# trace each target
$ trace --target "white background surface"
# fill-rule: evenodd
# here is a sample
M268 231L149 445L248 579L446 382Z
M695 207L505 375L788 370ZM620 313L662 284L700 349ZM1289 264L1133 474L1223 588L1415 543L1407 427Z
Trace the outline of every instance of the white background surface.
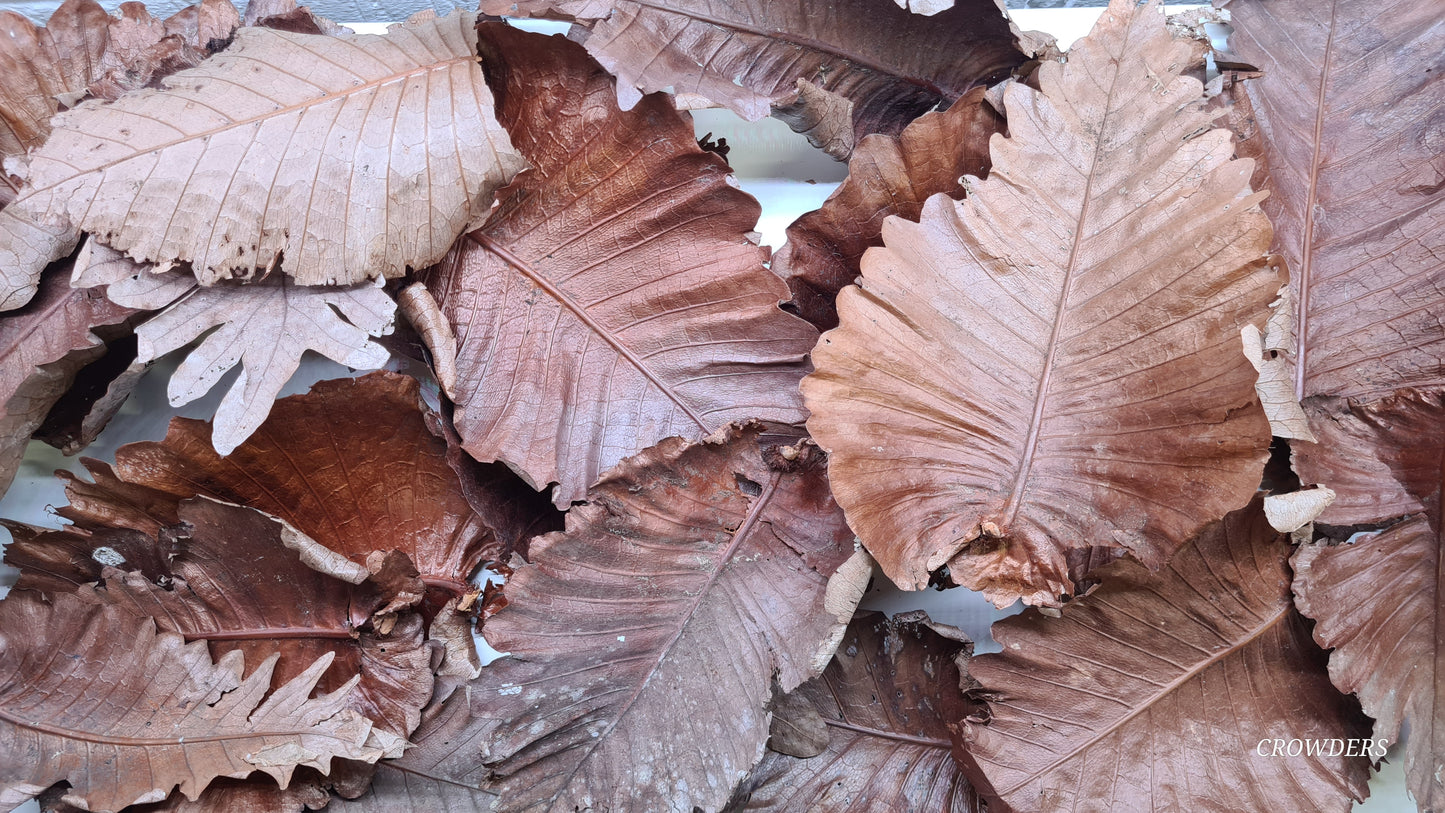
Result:
M782 246L785 227L798 216L819 206L846 174L846 166L826 157L776 119L747 123L725 110L707 110L694 113L697 132L726 138L732 149L729 159L743 189L760 199L763 211L758 228L766 245ZM166 402L165 384L178 359L173 356L155 365L106 431L82 454L111 462L118 445L141 440L161 440L171 416L209 418L237 372L233 370L208 396L177 410ZM934 620L957 626L977 642L978 653L998 650L987 631L991 622L1019 611L1019 605L1000 612L975 593L961 589L907 593L877 584L862 606L892 613L914 609L926 609ZM14 484L0 501L0 516L40 525L59 525L48 507L65 503L64 492L51 473L58 468L81 471L77 458L65 458L46 444L32 442ZM1011 11L1021 28L1044 30L1056 35L1062 48L1087 32L1102 9L1050 9ZM1354 808L1357 813L1407 813L1416 809L1404 790L1401 752L1397 746L1384 770L1370 781L1371 800ZM314 381L351 374L347 369L310 354L282 395L304 392ZM393 20L417 8L430 7L426 0L387 3L343 0L370 11L349 18L377 19L383 7L396 11ZM566 31L565 24L527 23L523 27L551 32ZM14 570L0 566L0 594L14 581ZM359 31L378 34L386 27L380 23L351 26ZM39 809L33 801L19 809L33 813ZM0 8L39 4L0 3Z

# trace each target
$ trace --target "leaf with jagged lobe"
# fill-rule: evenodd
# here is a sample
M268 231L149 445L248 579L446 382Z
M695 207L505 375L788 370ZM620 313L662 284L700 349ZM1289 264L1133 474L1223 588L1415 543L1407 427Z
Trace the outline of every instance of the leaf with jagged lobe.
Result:
M1001 80L1029 57L1024 39L995 0L962 0L946 10L930 1L934 16L916 15L886 0L773 1L762 0L722 3L699 0L483 0L483 13L574 21L573 36L617 79L616 92L623 109L630 109L647 93L668 90L701 95L753 121L773 114L805 133L820 121L829 123L826 132L809 132L815 142L832 143L834 158L847 159L847 149L870 133L898 134L910 121L933 108L950 104L972 88ZM799 97L799 80L809 85Z
M171 376L168 391L171 406L183 406L208 392L228 370L240 363L242 371L217 408L211 442L222 456L230 453L263 424L282 388L298 368L305 352L313 351L354 369L374 369L385 365L390 353L371 338L392 332L396 303L373 282L348 287L302 286L279 274L255 283L197 286L187 274L175 271L155 275L139 264L133 277L109 285L109 298L132 307L165 310L136 327L139 363L150 362L201 338Z
M55 134L31 155L27 185L10 208L48 227L83 229L139 261L189 261L202 284L279 267L300 285L346 284L399 275L439 260L460 233L485 218L495 191L524 165L494 117L478 61L472 15L458 11L444 18L424 17L394 27L384 36L328 37L243 27L230 47L198 66L165 78L160 89L140 90L110 104L88 102L57 117ZM33 249L28 262L7 270L9 287L17 291L40 272ZM19 251L9 229L0 229L0 258Z
M884 222L883 247L864 255L861 282L838 295L840 327L824 335L812 356L817 370L802 383L812 436L829 451L832 486L855 531L892 580L906 589L921 589L944 564L952 581L983 592L995 603L1057 604L1075 585L1068 557L1089 548L1120 548L1155 569L1201 528L1251 499L1268 455L1270 430L1253 388L1256 373L1240 349L1240 327L1261 318L1280 282L1264 260L1271 229L1249 187L1251 161L1234 159L1229 131L1210 128L1199 81L1178 73L1193 63L1199 44L1170 38L1158 5L1115 0L1090 35L1076 43L1066 64L1043 62L1038 73L1041 92L1015 82L1006 89L1009 136L991 140L992 168L961 203L937 194L926 202L918 224L894 217Z
M115 100L125 92L148 86L156 86L163 77L197 65L227 44L242 21L239 13L229 0L202 0L163 20L154 18L141 3L123 3L118 10L120 16L110 21L105 52L100 59L97 74L87 90L96 98Z
M0 603L0 792L0 806L14 807L61 780L71 785L68 797L95 811L115 811L133 803L163 800L174 787L194 800L214 778L263 771L285 786L296 767L309 766L326 773L334 757L375 763L396 738L378 738L369 721L344 707L355 680L328 694L309 699L311 689L332 658L325 655L291 681L269 693L274 658L261 663L243 680L243 656L236 651L213 663L204 642L187 643L179 634L157 632L155 622L63 594L44 600L34 593L13 594Z
M984 797L1016 809L1044 812L1089 810L1270 811L1274 813L1345 813L1366 794L1370 759L1346 754L1343 742L1336 753L1273 755L1274 738L1329 741L1367 738L1370 721L1328 681L1324 653L1312 644L1308 623L1295 611L1290 591L1289 538L1270 529L1258 500L1205 529L1156 575L1128 560L1105 567L1101 587L1066 604L1057 619L1033 609L994 624L991 633L1003 651L974 657L967 668L990 712L957 721L957 753L970 780Z
M1315 473L1339 491L1336 501L1320 516L1323 522L1350 530L1361 526L1377 530L1345 544L1318 543L1302 546L1293 558L1295 599L1302 613L1316 620L1314 637L1322 646L1331 647L1330 674L1339 689L1357 694L1366 713L1375 718L1375 735L1394 743L1407 721L1410 733L1405 745L1406 785L1424 812L1445 809L1445 576L1445 522L1441 513L1445 492L1445 394L1434 388L1405 390L1368 403L1312 399L1309 417L1319 436L1319 444L1295 444L1295 465Z
M859 613L853 620L826 672L785 697L793 703L775 702L769 752L736 791L727 811L800 811L936 811L940 813L976 813L980 800L954 761L949 723L974 712L978 706L964 697L959 672L973 648L959 630L931 622L920 610L888 618L879 612ZM821 727L823 749L804 758L781 752L780 733Z
M1252 133L1240 143L1240 153L1260 159L1270 196L1261 204L1275 226L1274 247L1289 270L1293 304L1294 347L1286 354L1297 399L1319 396L1377 398L1402 388L1445 385L1445 258L1439 240L1445 228L1445 166L1441 160L1440 79L1445 70L1445 19L1437 5L1400 0L1369 4L1335 0L1232 0L1226 5L1232 17L1231 49L1264 74L1243 84L1252 115Z
M788 295L784 283L763 265L768 252L749 239L761 207L737 186L724 160L699 148L692 124L666 94L652 94L627 112L617 109L612 78L575 43L488 23L481 26L482 54L500 118L534 169L518 177L488 221L421 277L455 330L458 347L455 425L467 452L480 461L503 461L539 490L557 482L552 498L560 509L579 499L602 472L667 437L703 438L732 421L754 418L797 424L806 417L796 383L810 369L807 357L817 331L777 306Z

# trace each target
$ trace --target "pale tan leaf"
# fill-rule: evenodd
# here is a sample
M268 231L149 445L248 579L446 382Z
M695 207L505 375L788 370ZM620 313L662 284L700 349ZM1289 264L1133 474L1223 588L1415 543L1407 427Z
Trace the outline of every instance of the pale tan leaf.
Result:
M494 192L524 165L491 112L492 102L477 60L473 16L460 12L391 28L386 36L325 37L254 28L242 29L231 47L197 67L165 79L161 90L140 90L108 105L90 102L57 118L55 135L31 157L29 185L12 206L49 223L72 223L141 261L189 260L203 284L277 266L301 284L346 284L395 275L436 262L464 229L486 217Z
M883 225L884 246L864 255L861 282L838 295L839 328L824 334L812 357L817 370L802 383L812 434L829 452L833 488L853 528L890 578L907 589L921 589L944 564L955 582L983 591L994 603L1054 604L1074 587L1070 558L1121 548L1155 569L1209 522L1248 502L1259 482L1271 438L1254 390L1255 373L1239 348L1241 326L1260 317L1280 282L1264 261L1271 228L1249 186L1251 161L1235 160L1229 131L1210 128L1199 81L1180 74L1194 59L1198 45L1170 38L1157 5L1115 0L1092 33L1075 45L1066 65L1047 61L1038 70L1041 92L1017 82L1006 88L1009 136L991 139L992 170L961 203L936 194L923 207L919 224L892 217Z
M391 332L396 304L373 283L343 288L301 286L279 276L256 284L199 287L138 328L138 361L150 361L182 347L211 330L172 375L168 391L172 406L186 404L210 390L226 371L240 363L242 372L217 409L212 441L219 453L228 454L262 424L282 387L298 367L303 354L309 349L354 369L373 369L384 365L390 354L370 338ZM142 297L122 298L124 302L141 302ZM161 290L159 297L170 296L170 290Z
M1272 434L1278 437L1317 441L1295 392L1293 355L1295 345L1293 304L1289 287L1281 288L1278 300L1270 305L1272 311L1263 331L1253 324L1246 325L1241 332L1245 353L1259 374L1255 387L1271 426Z
M1327 488L1313 488L1282 494L1265 496L1264 501L1264 512L1270 524L1276 531L1287 533L1295 531L1314 521L1336 498L1335 492Z
M243 680L242 653L234 651L213 664L205 642L186 643L181 634L159 633L153 620L137 618L118 608L88 604L68 594L56 594L46 603L36 594L22 592L0 602L0 741L0 806L14 806L60 780L72 785L66 799L92 810L117 810L135 802L163 800L174 786L192 800L217 776L241 777L260 769L285 787L295 767L308 766L327 773L333 757L372 762L384 756L381 749L369 745L372 723L344 707L355 680L328 694L309 699L313 687L332 659L328 654L267 696L275 657L262 662Z
M13 204L0 210L0 311L10 311L21 307L31 300L38 290L41 273L48 264L65 256L76 246L79 234L67 228L48 226L40 223Z

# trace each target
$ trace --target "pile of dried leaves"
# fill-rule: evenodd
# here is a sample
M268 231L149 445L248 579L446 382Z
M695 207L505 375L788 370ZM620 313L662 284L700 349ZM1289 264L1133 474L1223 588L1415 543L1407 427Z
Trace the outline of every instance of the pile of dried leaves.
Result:
M163 21L130 2L111 18L92 0L66 0L44 28L0 12L0 347L0 472L8 485L32 436L77 453L95 438L153 359L182 351L169 396L184 405L241 367L211 423L176 418L164 440L131 444L67 482L61 529L8 523L19 583L0 604L0 807L39 796L51 810L1102 810L1346 811L1403 727L1408 784L1422 811L1445 811L1445 205L1445 16L1437 3L1233 0L1231 52L1210 54L1193 23L1119 0L1068 54L1010 24L992 0L781 2L482 0L481 13L572 20L572 38L532 35L471 11L418 16L380 36L355 35L285 0L207 0ZM704 101L783 120L850 166L849 179L771 255L751 234L761 210L678 109ZM1002 653L974 657L962 635L921 615L854 614L874 563L903 589L953 583L1030 609L995 626ZM383 371L275 399L307 350L363 370L409 355L419 378ZM481 666L476 628L506 658ZM507 577L503 589L477 587L484 565Z

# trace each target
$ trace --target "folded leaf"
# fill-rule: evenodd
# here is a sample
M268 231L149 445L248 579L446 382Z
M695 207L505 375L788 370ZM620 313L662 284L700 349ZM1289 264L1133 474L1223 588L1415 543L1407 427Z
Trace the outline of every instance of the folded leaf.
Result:
M1228 5L1233 21L1232 50L1265 74L1245 84L1257 129L1240 151L1260 156L1267 171L1270 195L1263 205L1275 227L1274 248L1288 264L1295 305L1295 346L1290 354L1297 399L1313 396L1376 397L1400 387L1445 385L1445 323L1440 319L1445 288L1445 258L1439 250L1439 235L1445 228L1445 172L1440 165L1440 74L1445 68L1445 28L1438 7L1401 0L1378 4L1301 0L1234 0Z
M700 149L690 123L664 95L651 96L627 113L617 110L610 78L574 43L487 24L482 46L503 123L535 170L519 177L488 221L423 277L453 327L458 341L456 427L468 452L479 461L504 461L540 490L555 481L554 502L561 508L580 498L601 472L669 435L701 439L731 421L754 418L797 424L805 415L796 389L817 331L777 307L787 296L785 284L762 265L767 252L747 239L760 211L757 202L736 187L723 160Z
M136 311L107 302L100 290L72 290L64 273L56 273L42 281L40 294L23 309L0 316L0 492L8 487L20 463L31 436L39 429L50 409L71 386L82 367L104 355L105 345L94 329L104 326L123 325Z
M1250 500L1268 453L1269 427L1253 390L1255 372L1240 350L1240 327L1262 317L1279 284L1262 260L1271 231L1248 185L1251 162L1233 159L1229 132L1209 129L1198 80L1180 75L1198 44L1171 39L1157 5L1115 0L1091 34L1075 45L1067 63L1045 62L1038 71L1041 92L1015 82L1006 91L1010 136L991 141L993 169L961 203L937 194L925 203L919 224L892 217L884 223L884 247L864 256L862 282L838 295L840 327L824 335L813 356L817 371L802 383L812 434L831 454L829 476L854 529L891 579L906 589L921 589L938 568L1002 606L1021 598L1031 604L1053 604L1072 589L1068 553L1099 547L1122 548L1155 569L1205 524Z
M940 813L973 813L981 808L977 796L954 762L948 721L958 720L975 710L960 688L960 665L972 648L957 629L932 624L924 613L915 612L888 618L880 613L862 613L854 618L832 662L822 676L803 685L791 696L801 701L792 719L776 707L769 752L738 789L728 810L804 811L821 810L936 811ZM823 724L826 749L806 759L778 752L778 730L807 724L798 718L810 718Z
M176 541L163 587L142 572L126 572L124 563L103 570L103 586L81 588L82 599L116 606L139 617L154 617L160 631L180 633L189 641L206 640L214 658L239 650L251 664L277 655L273 684L288 682L325 654L335 659L319 680L318 689L330 691L359 675L360 679L347 705L380 727L405 738L416 726L432 692L431 654L423 642L421 618L406 615L389 634L382 635L367 623L390 597L372 584L354 585L309 568L283 541L281 524L255 510L199 498L180 504L181 525L166 530Z
M405 774L373 789L372 810L397 809L401 800L442 792L441 784L471 788L473 799L494 792L505 810L660 809L717 810L762 753L773 681L786 691L822 671L863 591L830 586L830 577L852 553L852 538L829 494L818 448L804 445L792 462L759 441L760 426L750 423L697 443L670 438L610 471L568 515L568 531L532 540L530 564L519 567L506 585L507 607L486 622L487 642L510 656L496 661L417 731L418 747L395 764Z
M1391 523L1384 530L1349 543L1304 545L1294 557L1296 599L1301 612L1315 620L1314 637L1322 646L1331 647L1330 674L1337 688L1357 694L1366 713L1376 719L1374 735L1393 743L1407 720L1410 727L1405 752L1407 786L1423 811L1445 809L1445 619L1445 525L1442 521L1442 491L1445 487L1445 396L1439 391L1407 390L1369 404L1320 402L1309 417L1320 435L1320 445L1297 444L1296 464L1339 488L1339 499L1321 518L1342 525Z
M461 232L485 217L494 191L523 166L495 119L477 60L472 15L458 12L396 26L385 36L324 37L245 27L222 54L164 80L162 90L142 90L108 105L91 102L56 119L57 134L31 156L29 185L12 206L47 223L72 223L141 261L189 260L203 284L279 266L300 284L350 284L382 276L393 277L437 261ZM40 272L33 263L10 272L12 288Z
M266 660L242 681L242 655L236 651L213 663L204 644L156 630L155 623L114 608L89 604L67 594L51 596L48 603L29 593L9 596L0 605L0 631L5 645L0 651L0 806L13 807L59 781L71 783L70 798L81 800L89 811L114 811L133 803L162 800L175 787L194 800L214 778L263 771L285 786L296 766L309 766L326 773L334 757L375 762L383 750L367 744L372 723L344 707L353 682L329 694L308 700L311 689L331 660L328 655L267 696L274 660Z
M966 175L985 177L989 167L989 137L1004 130L1004 121L984 99L983 88L966 93L946 111L929 113L910 124L898 137L878 134L864 138L850 160L848 176L819 209L804 215L787 228L787 242L774 256L771 268L789 283L797 313L823 330L838 326L834 300L839 290L855 281L860 272L860 262L866 248L882 245L882 224L890 214L917 220L927 198L936 193L962 198L961 178Z
M1367 737L1369 721L1328 682L1323 653L1312 644L1308 627L1291 604L1288 538L1271 530L1258 501L1208 528L1173 558L1166 571L1156 576L1131 561L1115 563L1098 589L1067 604L1057 620L1031 609L992 626L1002 652L974 657L967 670L981 685L991 716L963 720L958 756L978 791L1015 809L1068 812L1078 809L1331 811L1346 811L1365 794L1369 759L1344 755L1343 743L1337 755L1274 755L1273 739L1329 740Z
M113 300L137 307L166 309L137 327L139 362L150 362L201 338L172 375L168 390L171 406L181 406L206 394L228 370L240 363L241 373L217 407L211 441L221 455L230 454L264 422L278 394L299 366L304 352L313 351L354 369L375 369L385 364L390 353L371 338L392 332L396 302L371 282L347 288L300 286L281 276L251 284L196 287L172 304L177 292L176 282L187 277L172 271L164 284L146 273L134 281L152 287L142 296L129 285L119 294L114 284L108 294Z
M802 103L824 107L802 116L796 109L783 119L793 126L823 118L851 117L853 142L874 131L897 135L909 121L940 104L946 106L972 88L1000 80L1027 58L1000 4L991 0L968 0L931 17L916 16L885 0L856 0L718 3L695 0L640 2L633 0L482 0L483 13L576 21L581 31L573 35L607 69L618 76L617 93L624 109L631 109L645 93L666 90L699 94L753 121L767 116L775 104L795 101L800 79L824 92Z

